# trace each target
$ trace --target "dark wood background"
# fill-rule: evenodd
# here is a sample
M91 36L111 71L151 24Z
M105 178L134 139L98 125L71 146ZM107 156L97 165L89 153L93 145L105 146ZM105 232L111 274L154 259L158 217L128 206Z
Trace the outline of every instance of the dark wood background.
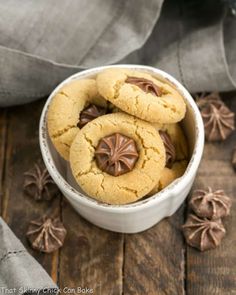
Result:
M38 127L40 115L45 99L37 102L23 106L5 109L0 109L0 203L1 215L29 251L41 264L60 287L87 287L93 289L93 294L153 294L168 295L175 294L208 295L217 294L221 295L230 294L236 294L236 204L235 200L236 186L236 175L231 166L232 149L236 143L236 131L226 142L205 145L204 156L194 186L198 188L204 188L211 185L213 189L223 189L233 200L232 214L224 220L227 230L227 234L220 247L214 250L202 253L186 245L183 238L180 228L184 221L188 208L187 202L170 218L165 219L152 228L142 233L130 235L114 233L100 229L81 218L63 198L54 200L54 205L59 207L61 211L61 217L68 232L64 247L52 254L41 254L33 250L29 246L25 236L29 221L43 214L51 204L47 202L36 202L24 194L22 187L24 179L23 173L32 168L34 163L41 158L38 140ZM236 112L236 94L232 93L225 96L225 101L230 108Z

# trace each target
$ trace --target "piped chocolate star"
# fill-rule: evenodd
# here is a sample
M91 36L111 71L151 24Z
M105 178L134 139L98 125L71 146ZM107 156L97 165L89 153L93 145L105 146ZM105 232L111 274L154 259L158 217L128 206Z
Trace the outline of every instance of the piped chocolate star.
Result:
M134 140L126 136L119 133L116 133L105 137L100 140L95 152L96 161L99 168L103 171L113 176L118 176L126 173L130 171L134 168L136 162L137 162L139 155L137 149L136 144Z

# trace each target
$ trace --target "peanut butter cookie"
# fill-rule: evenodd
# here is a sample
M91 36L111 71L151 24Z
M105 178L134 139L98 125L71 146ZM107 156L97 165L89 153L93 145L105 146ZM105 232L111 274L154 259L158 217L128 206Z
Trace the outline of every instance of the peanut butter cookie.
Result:
M175 157L174 161L187 160L188 158L188 144L186 138L182 129L179 124L152 124L156 129L159 132L163 135L162 138L165 139L163 138L169 137L171 142L174 147L175 153ZM168 142L168 138L167 139Z
M90 121L99 116L104 115L107 111L108 102L100 96L98 92L95 80L89 79L85 79L81 80L76 80L71 82L60 89L53 98L49 107L47 118L48 129L49 135L56 149L65 160L69 160L69 150L72 142L79 130Z
M114 69L108 69L98 74L97 79L98 90L101 95L123 111L150 122L160 123L164 123L166 124L179 122L185 117L186 107L183 97L171 86L165 82L161 81L147 73L124 69L112 68Z
M188 162L184 160L183 161L175 162L171 168L165 167L162 172L162 174L159 180L156 185L148 194L149 196L153 195L166 187L176 179L182 176L184 173L187 167Z
M160 178L165 165L165 150L163 142L159 134L151 124L124 113L113 113L98 118L90 122L82 129L77 134L71 146L70 153L70 163L73 175L80 187L90 196L100 201L111 204L125 204L137 201L153 189L157 182Z
M156 185L153 189L148 195L151 195L156 193L164 188L172 182L177 178L181 177L184 173L185 169L187 168L188 150L188 146L187 141L183 132L181 128L178 124L164 124L162 125L158 124L154 124L155 128L159 133L163 141L166 153L166 163L160 179L158 180Z

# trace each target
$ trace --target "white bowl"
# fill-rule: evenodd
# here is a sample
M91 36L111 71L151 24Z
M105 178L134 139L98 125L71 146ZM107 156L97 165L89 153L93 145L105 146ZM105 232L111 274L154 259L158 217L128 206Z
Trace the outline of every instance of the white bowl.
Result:
M174 78L165 72L152 67L136 65L116 65L110 66L98 67L80 72L70 77L61 83L50 95L43 109L40 121L39 134L40 147L45 164L51 176L64 195L78 213L86 219L98 226L116 232L131 233L135 233L143 231L151 227L164 218L172 215L178 209L185 199L191 188L202 156L204 144L204 129L202 119L199 111L193 99L188 91ZM123 205L111 205L101 203L87 196L77 189L72 176L68 175L67 162L60 157L52 144L47 131L47 120L46 120L48 108L53 97L58 90L63 86L73 80L94 77L98 73L110 67L115 67L133 69L146 72L155 76L159 79L167 81L179 91L185 99L187 106L186 116L182 123L185 132L189 143L191 158L185 173L182 177L177 179L160 192L150 197L131 204Z

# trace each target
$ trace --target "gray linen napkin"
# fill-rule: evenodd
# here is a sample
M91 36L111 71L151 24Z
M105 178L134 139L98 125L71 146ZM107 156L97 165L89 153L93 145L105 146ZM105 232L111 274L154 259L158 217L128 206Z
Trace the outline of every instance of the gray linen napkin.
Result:
M185 0L179 5L180 22L178 29L178 36L175 41L168 44L166 51L161 53L161 56L157 57L155 64L165 68L168 71L172 73L189 89L193 92L202 91L226 91L233 90L236 86L236 76L235 69L236 65L235 61L236 39L232 39L230 36L235 33L236 27L236 19L226 12L221 1L189 1ZM224 31L224 26L228 21L233 25ZM173 48L176 48L175 53L173 55Z
M219 91L227 91L234 90L236 86L236 17L233 17L222 1L218 0L166 0L163 5L160 17L150 37L143 47L137 52L135 52L122 61L124 62L141 63L155 66L164 70L171 74L183 84L190 92Z
M53 88L66 77L82 69L95 66L117 63L133 63L153 65L172 74L186 86L191 92L204 91L228 91L236 88L236 59L235 55L236 45L236 18L228 15L222 0L151 0L147 1L139 0L98 0L94 1L78 0L43 0L39 1L23 0L19 6L18 0L5 1L0 0L0 106L6 106L25 103L48 95Z
M47 95L64 78L84 68L117 62L131 52L141 47L150 35L159 15L163 0L151 0L147 1L139 0L98 0L94 1L80 0L43 0L39 1L27 0L20 1L16 0L6 1L0 0L0 106L5 106L25 103Z
M27 251L5 223L0 217L0 294L12 294L17 295L26 293L35 294L40 294L40 292L44 294L57 294L57 287L49 276L45 271L31 255Z

